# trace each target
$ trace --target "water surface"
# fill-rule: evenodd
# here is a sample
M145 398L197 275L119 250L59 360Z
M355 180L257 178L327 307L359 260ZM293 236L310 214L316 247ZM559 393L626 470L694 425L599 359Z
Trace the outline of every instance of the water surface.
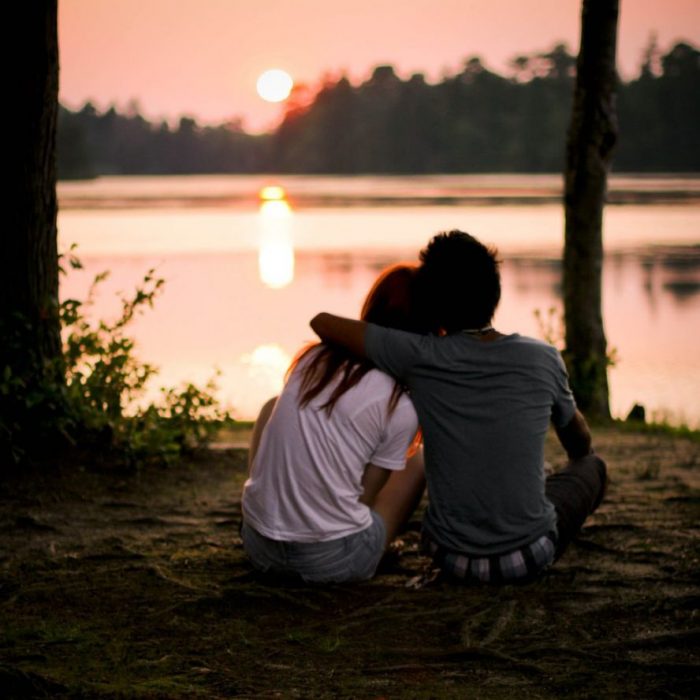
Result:
M106 268L112 272L92 311L97 317L116 313L114 292L131 290L152 266L168 282L155 307L134 324L140 357L161 367L161 383L207 379L217 367L222 396L240 418L252 418L265 399L279 390L286 365L302 343L313 338L307 322L319 309L355 316L379 269L398 260L415 260L420 249L435 231L460 228L499 248L503 262L503 298L495 320L500 331L543 336L534 310L552 314L554 336L561 311L560 264L563 223L560 177L500 175L366 178L239 176L105 178L85 183L61 183L59 230L62 248L76 241L86 271L72 272L62 285L62 296L83 296L93 275ZM657 178L625 176L612 179L613 198L627 203L607 206L605 217L604 313L607 337L619 360L609 373L613 414L622 416L638 401L658 417L700 425L700 178ZM287 198L260 202L260 188L274 183L285 187Z

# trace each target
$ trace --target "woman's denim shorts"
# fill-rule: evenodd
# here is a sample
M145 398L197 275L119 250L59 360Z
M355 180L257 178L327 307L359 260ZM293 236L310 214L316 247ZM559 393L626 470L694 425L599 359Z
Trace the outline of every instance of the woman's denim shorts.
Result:
M262 535L244 522L241 531L243 546L254 567L262 572L276 575L298 577L309 583L334 583L367 580L373 576L384 552L386 532L382 518L372 510L372 522L369 528L345 537L328 541L304 543L273 540Z

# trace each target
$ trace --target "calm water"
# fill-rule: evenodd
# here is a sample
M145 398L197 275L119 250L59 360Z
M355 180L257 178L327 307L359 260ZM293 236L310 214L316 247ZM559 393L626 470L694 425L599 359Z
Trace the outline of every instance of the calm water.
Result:
M118 307L115 292L132 290L151 266L168 282L158 302L133 327L141 358L161 367L160 385L188 380L205 381L218 369L221 396L240 418L252 418L264 400L278 391L290 358L304 341L313 339L307 322L319 309L355 316L378 270L395 261L416 259L418 249L438 230L461 228L499 247L503 259L503 298L495 322L500 331L542 336L534 311L561 310L559 265L563 224L558 176L499 176L369 177L365 178L228 176L198 177L105 178L89 183L60 183L59 235L62 249L75 242L87 269L69 274L62 287L62 296L83 296L97 271L112 270L92 312L98 317L112 316ZM615 348L619 363L610 371L612 411L623 417L634 402L641 402L657 417L700 425L700 178L651 178L617 177L611 181L611 199L625 204L607 206L605 223L604 314L609 344ZM267 185L283 185L287 198L260 202L260 190Z

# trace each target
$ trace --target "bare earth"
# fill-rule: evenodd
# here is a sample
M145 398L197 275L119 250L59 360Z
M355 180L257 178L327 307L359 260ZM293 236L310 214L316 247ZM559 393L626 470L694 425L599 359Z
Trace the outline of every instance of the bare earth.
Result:
M698 658L700 584L698 516L700 512L700 442L666 435L635 434L607 428L596 432L596 448L608 461L612 479L607 500L563 559L536 583L518 587L464 587L439 580L417 588L406 585L424 573L429 562L418 554L418 516L375 580L365 584L319 587L274 584L253 574L243 555L238 534L245 451L217 450L184 465L129 474L90 469L89 465L59 466L53 472L4 479L0 487L0 697L257 698L696 698L700 682ZM561 453L551 442L548 459L560 465Z

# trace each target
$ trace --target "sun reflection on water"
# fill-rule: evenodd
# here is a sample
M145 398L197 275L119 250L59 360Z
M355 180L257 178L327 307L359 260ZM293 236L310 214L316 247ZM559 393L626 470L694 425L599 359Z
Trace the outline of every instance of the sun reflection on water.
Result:
M270 288L280 289L290 284L294 278L294 253L292 233L293 212L287 200L285 190L278 186L267 186L262 188L259 194L261 200L259 209L260 231L260 242L258 260L259 273L261 281Z
M257 385L259 393L264 386L263 395L268 394L272 396L280 392L282 388L284 376L291 362L291 356L278 343L268 343L257 346L250 354L244 354L241 358L242 363L247 366L249 378Z

